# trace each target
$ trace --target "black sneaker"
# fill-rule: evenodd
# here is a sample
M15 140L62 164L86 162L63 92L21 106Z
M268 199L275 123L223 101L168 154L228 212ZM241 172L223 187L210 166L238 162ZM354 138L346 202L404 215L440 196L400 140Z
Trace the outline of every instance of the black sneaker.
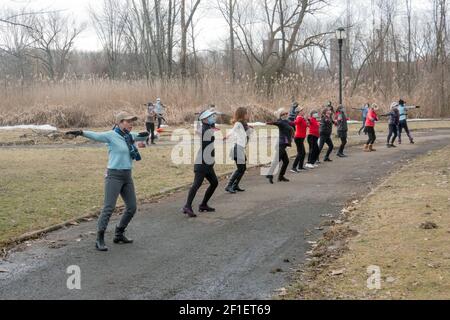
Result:
M231 194L236 194L237 193L236 190L231 187L228 187L224 190L227 192Z
M280 177L278 181L281 182L290 182L290 180L284 177Z
M270 175L265 177L269 180L270 184L274 184L274 180L273 182L274 177Z
M192 208L186 207L185 206L182 210L183 214L187 215L190 218L196 218L197 216L194 212Z
M323 162L331 162L334 161L329 158L327 158L323 160L325 161Z
M208 213L216 212L216 209L208 206L209 205L200 205L199 207L199 211L202 212L210 212Z

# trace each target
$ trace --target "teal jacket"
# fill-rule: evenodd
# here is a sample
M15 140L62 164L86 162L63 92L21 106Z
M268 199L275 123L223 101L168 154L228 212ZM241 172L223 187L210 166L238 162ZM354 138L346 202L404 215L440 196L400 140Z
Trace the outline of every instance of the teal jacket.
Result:
M109 149L108 154L109 154L108 169L117 170L131 170L133 167L133 163L128 146L124 138L117 133L113 131L98 133L90 131L84 131L83 134L84 137L94 141L105 143L107 144ZM146 141L147 137L138 137L138 134L132 132L133 139L136 141Z

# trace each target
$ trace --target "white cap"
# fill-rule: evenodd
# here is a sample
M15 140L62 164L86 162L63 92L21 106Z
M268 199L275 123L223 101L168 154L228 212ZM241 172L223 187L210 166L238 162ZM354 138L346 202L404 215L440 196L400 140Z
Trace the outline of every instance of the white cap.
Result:
M397 102L393 102L391 105L391 109L393 109L397 107L398 107L398 103Z
M212 116L217 114L217 113L214 109L210 109L205 111L201 114L200 113L199 120L204 120Z

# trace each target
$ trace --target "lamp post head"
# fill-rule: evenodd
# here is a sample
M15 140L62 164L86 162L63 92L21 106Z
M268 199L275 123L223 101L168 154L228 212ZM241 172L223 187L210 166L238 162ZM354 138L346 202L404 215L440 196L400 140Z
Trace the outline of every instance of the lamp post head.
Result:
M336 38L341 41L346 39L347 38L346 31L345 29L341 27L336 30Z

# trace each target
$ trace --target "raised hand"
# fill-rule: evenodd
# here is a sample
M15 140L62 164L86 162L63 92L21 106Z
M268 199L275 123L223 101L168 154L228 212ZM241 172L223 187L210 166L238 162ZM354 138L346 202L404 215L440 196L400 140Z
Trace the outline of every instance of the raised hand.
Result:
M138 134L138 137L141 138L145 138L150 136L150 133L148 132L142 132Z
M79 130L75 131L71 131L64 133L67 135L72 135L76 137L82 136L83 135L83 131L82 130Z

